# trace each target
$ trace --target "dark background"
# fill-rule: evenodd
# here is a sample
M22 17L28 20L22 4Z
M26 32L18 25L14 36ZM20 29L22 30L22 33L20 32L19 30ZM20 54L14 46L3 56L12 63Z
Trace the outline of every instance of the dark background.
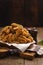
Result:
M25 26L41 26L42 28L43 24L43 0L0 0L0 26L4 26L9 24L13 22L16 22L24 25Z

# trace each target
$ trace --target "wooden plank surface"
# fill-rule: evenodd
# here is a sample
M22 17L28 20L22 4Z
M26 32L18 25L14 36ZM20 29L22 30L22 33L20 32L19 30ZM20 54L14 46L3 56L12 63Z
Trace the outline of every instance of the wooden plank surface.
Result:
M43 27L39 28L37 28L38 32L37 39L38 41L43 40Z
M24 59L17 57L7 57L9 58L0 59L0 65L24 65Z
M43 58L35 58L33 61L25 60L25 65L43 65Z
M13 56L15 57L9 57L1 59L0 60L0 65L43 65L43 57L41 58L34 58L33 60L29 60L17 57ZM42 39L43 41L43 28L38 28L38 39L37 37L38 40Z

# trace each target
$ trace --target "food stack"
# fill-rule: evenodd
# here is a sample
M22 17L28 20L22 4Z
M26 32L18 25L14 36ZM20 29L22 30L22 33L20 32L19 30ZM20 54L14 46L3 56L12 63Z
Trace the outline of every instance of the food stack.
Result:
M0 41L2 41L3 43L0 42L0 49L4 48L3 49L8 49L8 51L5 51L5 52L8 52L10 48L6 43L9 43L9 44L15 44L16 43L16 44L27 44L27 43L30 43L33 42L34 39L27 29L22 26L22 25L16 23L12 23L11 25L8 26L5 26L4 28L1 29L1 31L0 31ZM19 54L21 57L24 57L24 58L26 57L27 59L29 57L31 58L32 57L33 58L35 54L35 52L19 52ZM13 48L11 47L11 49ZM15 49L14 47L13 49ZM4 51L3 51L4 52Z

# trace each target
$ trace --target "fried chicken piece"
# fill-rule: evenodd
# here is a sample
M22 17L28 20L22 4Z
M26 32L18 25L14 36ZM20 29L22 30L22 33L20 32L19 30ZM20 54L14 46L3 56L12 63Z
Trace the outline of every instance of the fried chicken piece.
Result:
M11 40L13 44L15 42L16 38L15 34L12 34Z
M8 42L11 43L12 41L12 33L9 33L8 36Z
M18 37L21 33L22 35L22 29L19 28L16 32L16 37Z
M27 42L26 39L22 38L23 37L18 37L18 40L16 40L20 43L22 43L22 44Z
M10 26L5 26L7 27L2 28L2 32L5 32L9 27Z
M8 34L10 33L10 30L12 30L12 26L7 26L3 28L2 31L2 32L6 32L4 33Z
M19 24L15 23L12 23L11 26L14 27L18 27L23 28L23 26Z
M7 41L10 43L14 43L15 39L16 39L15 34L10 33L9 35L8 33L8 37Z
M29 30L28 32L24 27L22 30L22 35L27 37L30 36Z
M21 25L19 24L13 23L9 26L7 26L2 29L0 35L0 40L2 40L4 42L15 43L19 44L20 43L25 43L32 42L33 41L33 37L31 35L28 30Z
M19 25L15 23L12 23L11 26L16 27Z
M0 40L1 40L5 37L5 33L0 35Z
M26 38L26 37L21 35L20 38L22 38L20 41L24 40L24 43L31 42L31 39Z
M13 30L15 31L19 29L19 27L14 27Z
M0 39L4 42L7 42L8 35L4 35L2 39Z
M12 28L11 32L14 34L16 34L16 32L18 29L18 27L13 27L15 28Z
M28 39L31 39L31 42L34 40L32 36L29 36Z
M10 32L10 29L8 29L4 32L7 34L11 33Z

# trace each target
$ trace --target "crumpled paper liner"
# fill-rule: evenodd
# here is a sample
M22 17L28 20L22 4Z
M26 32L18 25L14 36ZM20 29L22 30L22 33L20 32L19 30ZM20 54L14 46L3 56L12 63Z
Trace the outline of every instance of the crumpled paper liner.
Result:
M13 46L20 50L21 52L24 52L26 49L27 51L35 51L38 55L43 55L43 48L41 48L40 46L35 44L35 41L32 42L30 43L26 43L26 44L23 43L23 44L16 44L16 43L12 43L11 45L10 43L5 43L5 42L0 41L1 43L4 43L7 44L8 46ZM31 48L29 48L31 45L34 45ZM29 49L28 48L29 48Z
M30 45L35 43L35 41L31 42L32 43L28 43L24 44L26 43L21 44L11 43L12 44L8 43L7 43L0 41L0 42L8 45L9 46L13 46L17 48L22 52L24 52Z

